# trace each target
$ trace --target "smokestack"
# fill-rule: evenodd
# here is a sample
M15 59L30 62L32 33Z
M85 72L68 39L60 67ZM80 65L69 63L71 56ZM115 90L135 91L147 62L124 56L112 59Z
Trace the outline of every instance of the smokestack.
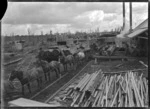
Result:
M41 31L41 35L43 35L43 31Z
M28 35L31 35L31 31L28 27Z
M130 10L130 32L132 29L132 2L130 2L130 8L129 6Z
M123 31L125 27L125 2L123 2Z

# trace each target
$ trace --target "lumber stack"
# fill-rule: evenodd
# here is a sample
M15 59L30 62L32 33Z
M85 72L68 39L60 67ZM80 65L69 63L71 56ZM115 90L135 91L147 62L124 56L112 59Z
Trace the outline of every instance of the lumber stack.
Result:
M87 73L79 80L78 79L78 83L71 85L61 92L60 91L61 94L57 97L57 101L61 102L66 103L67 106L76 107L144 107L148 106L148 81L145 77L144 78L142 72L140 75L138 72L134 72L128 71L126 73L114 74L115 75L109 74L105 74L100 70L97 71L91 74Z

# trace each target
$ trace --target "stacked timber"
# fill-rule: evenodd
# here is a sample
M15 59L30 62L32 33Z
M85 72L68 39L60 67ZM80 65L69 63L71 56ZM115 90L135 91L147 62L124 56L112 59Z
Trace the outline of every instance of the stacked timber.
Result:
M60 102L66 103L67 106L76 107L144 107L148 106L148 81L143 75L143 73L139 74L138 72L134 71L128 71L125 73L115 74L110 74L104 73L100 70L91 74L87 73L81 78L76 83L71 85L61 92L62 94L58 95L60 96L55 98Z

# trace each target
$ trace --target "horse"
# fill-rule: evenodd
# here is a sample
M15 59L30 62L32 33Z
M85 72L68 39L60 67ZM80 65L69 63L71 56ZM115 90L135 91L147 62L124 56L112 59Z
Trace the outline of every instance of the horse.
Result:
M91 49L88 49L84 51L85 57L86 62L87 61L92 59L92 54Z
M22 86L22 93L24 96L24 85L27 85L28 87L29 93L31 93L31 89L30 84L31 81L36 80L38 84L38 88L41 88L42 80L43 70L40 68L36 66L26 72L19 70L14 69L11 73L9 77L9 81L12 81L16 78L19 80Z
M1 82L3 82L3 88L2 86L3 94L3 98L6 99L12 99L12 93L13 95L16 90L13 84L11 84L13 83L7 80L5 80Z
M56 76L59 77L61 77L60 67L61 65L60 58L59 61L51 61L49 64L51 70L56 72Z
M41 51L37 57L39 60L40 61L37 61L39 66L41 66L43 68L45 76L45 80L47 80L46 72L47 74L48 72L49 81L50 79L50 70L52 70L56 72L57 78L60 73L60 69L59 68L61 63L59 62L57 61L59 61L59 57L62 56L62 52L58 49L49 49L51 50L44 51L43 50L41 54Z
M73 54L76 64L79 65L82 63L85 57L85 53L82 51L78 51L80 52L77 52Z
M58 61L60 55L61 57L62 55L62 54L59 49L52 49L50 50L44 51L40 51L37 57L38 57L38 59L46 61L49 63L52 61Z
M56 72L56 76L59 77L60 75L60 71L59 67L60 69L60 64L62 64L58 61L51 61L49 64L48 62L43 60L37 59L36 63L38 67L41 67L42 68L44 72L45 78L47 81L47 75L45 74L48 74L49 81L50 79L50 75L51 77L50 73L51 71L55 71Z
M75 63L74 56L72 54L69 50L62 50L61 53L62 51L62 56L60 56L60 62L63 63L64 69L66 72L67 70L67 65L69 64L71 67L73 65L74 67Z
M90 45L91 50L94 52L96 52L98 49L97 45L94 43Z

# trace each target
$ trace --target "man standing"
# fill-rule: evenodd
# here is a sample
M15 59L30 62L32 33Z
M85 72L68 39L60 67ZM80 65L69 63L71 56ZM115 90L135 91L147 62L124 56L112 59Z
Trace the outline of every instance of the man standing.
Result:
M43 59L43 56L44 52L42 48L40 48L39 51L38 55L38 59L41 60Z
M126 42L124 45L125 45L125 55L128 56L129 54L129 46Z

